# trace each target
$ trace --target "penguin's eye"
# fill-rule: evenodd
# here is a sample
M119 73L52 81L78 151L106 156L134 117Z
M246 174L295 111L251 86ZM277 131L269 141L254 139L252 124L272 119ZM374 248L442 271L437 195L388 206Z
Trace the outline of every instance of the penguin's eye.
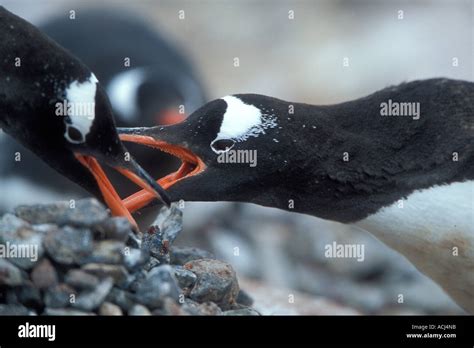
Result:
M212 148L214 152L219 153L225 152L229 150L235 145L235 141L231 139L217 139L219 140L214 140L211 144L211 148Z
M67 128L65 134L66 139L70 142L74 144L76 144L81 143L85 141L83 134L75 127L70 125L67 125Z

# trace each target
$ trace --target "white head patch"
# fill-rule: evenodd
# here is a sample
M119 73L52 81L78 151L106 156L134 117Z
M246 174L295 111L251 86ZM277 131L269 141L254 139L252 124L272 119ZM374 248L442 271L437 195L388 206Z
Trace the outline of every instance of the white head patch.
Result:
M138 89L142 84L146 75L143 68L135 68L137 69L128 70L119 74L113 78L107 86L107 90L111 103L116 110L118 110L123 118L130 122L136 120L139 114L137 96Z
M223 116L223 118L219 132L216 138L211 142L211 148L215 153L220 153L220 151L216 151L212 146L212 144L218 140L225 139L231 139L238 143L246 140L250 137L257 137L261 134L265 134L265 129L274 128L277 126L276 120L276 116L273 114L262 113L262 110L253 105L247 104L237 97L233 96L227 96L222 98L227 104L227 109Z
M86 137L89 132L95 117L95 98L98 80L92 72L89 79L81 83L74 81L67 87L65 92L67 105L66 131L64 135L69 142L74 143L80 143L84 142ZM72 139L69 132L71 126L74 128L80 133L80 139Z

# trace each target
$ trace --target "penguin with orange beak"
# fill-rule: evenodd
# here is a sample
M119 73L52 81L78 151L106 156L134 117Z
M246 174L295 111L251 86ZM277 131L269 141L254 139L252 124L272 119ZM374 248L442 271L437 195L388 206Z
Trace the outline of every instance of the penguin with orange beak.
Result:
M166 189L171 201L233 201L246 202L301 213L356 226L370 232L387 245L401 253L421 271L434 280L465 310L474 313L474 122L474 82L439 78L411 82L383 89L363 98L335 105L320 106L289 102L266 96L251 94L231 95L208 103L179 124L165 127L119 129L121 139L151 147L174 155L182 161L181 168L157 181ZM145 190L124 199L125 206L132 211L153 203L156 199Z
M115 189L106 176L99 161L111 166L139 186L166 204L170 202L165 192L129 154L118 137L109 100L94 74L81 62L28 22L0 7L0 54L2 58L0 62L0 126L3 131L17 140L36 154L53 168L104 201L115 215L126 216L136 226L133 218L122 202Z

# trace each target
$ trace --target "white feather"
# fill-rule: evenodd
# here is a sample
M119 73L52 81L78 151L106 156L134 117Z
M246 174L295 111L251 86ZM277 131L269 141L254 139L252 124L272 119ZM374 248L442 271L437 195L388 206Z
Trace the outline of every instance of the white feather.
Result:
M74 81L66 88L66 99L68 103L72 108L68 111L67 115L71 123L65 125L72 126L80 132L82 136L82 141L76 141L69 138L68 129L65 133L65 137L71 142L74 143L83 142L89 132L95 118L95 98L98 80L92 72L89 79L81 83ZM78 112L78 110L88 110L84 113Z
M231 139L237 142L241 142L246 140L250 137L256 137L265 133L266 129L277 127L276 116L273 114L262 113L260 109L253 105L247 104L237 97L233 96L227 96L220 99L225 101L227 105L217 137L211 142L211 148L214 152L219 153L212 146L215 141L222 139Z
M465 181L439 186L417 191L411 194L406 198L380 210L374 214L355 224L372 233L382 241L405 256L419 269L441 285L461 306L474 313L474 181Z

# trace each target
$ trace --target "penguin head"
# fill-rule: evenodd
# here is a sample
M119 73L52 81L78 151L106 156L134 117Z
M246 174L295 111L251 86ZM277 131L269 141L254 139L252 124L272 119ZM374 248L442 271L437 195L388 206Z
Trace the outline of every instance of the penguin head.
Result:
M169 126L146 128L119 128L120 139L150 146L169 153L181 159L182 165L177 171L157 181L167 190L171 200L216 201L249 201L249 195L253 195L257 202L259 195L269 197L274 196L268 190L268 186L275 190L281 189L271 184L283 181L284 167L288 165L285 157L288 152L288 133L283 138L284 121L288 114L288 103L271 97L252 94L239 94L225 97L209 102L189 116L183 123ZM143 191L141 198L139 192L125 201L130 202L132 211L149 203L153 199Z

